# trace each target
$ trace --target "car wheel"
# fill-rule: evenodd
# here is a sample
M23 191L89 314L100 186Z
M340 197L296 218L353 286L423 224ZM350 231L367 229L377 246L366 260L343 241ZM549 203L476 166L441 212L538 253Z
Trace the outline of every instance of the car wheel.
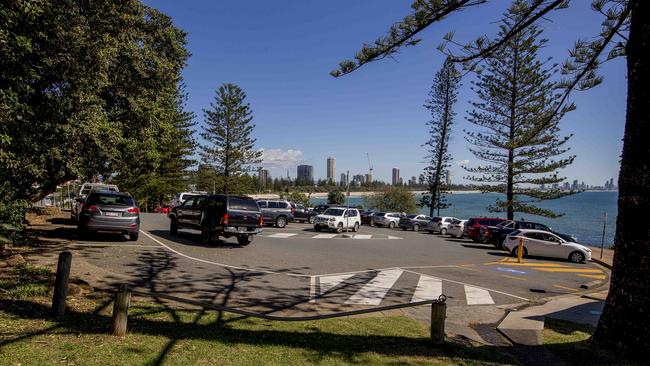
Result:
M208 226L204 225L201 229L201 242L205 244L210 243L212 239L212 231Z
M253 239L253 236L251 235L242 235L237 237L238 244L241 246L245 246L251 243Z
M574 263L581 263L585 261L585 256L581 252L575 251L576 252L572 252L569 256L569 260Z
M279 228L283 228L286 226L287 222L286 218L282 216L280 216L276 219L275 226Z
M337 226L336 231L337 233L341 233L343 230L343 223L339 223Z
M311 216L308 218L308 222L311 224L313 224L315 221L315 216Z
M369 222L369 226L374 227L375 225L374 220L370 220Z
M442 235L446 235L447 234L447 230L446 228L442 228L440 231L441 236Z
M170 234L173 235L177 235L178 231L178 221L176 218L172 218L170 222Z
M136 233L129 233L129 240L132 241L137 241L139 236L139 232L134 232Z
M355 223L353 228L353 232L357 232L359 229L359 223L357 223L359 222Z
M420 228L419 225L417 225L417 224L413 226L413 231L418 232Z
M321 227L319 225L315 225L314 228L315 231L319 232L321 231Z
M393 221L392 220L389 224L389 228L392 229L396 228L395 227L395 222Z

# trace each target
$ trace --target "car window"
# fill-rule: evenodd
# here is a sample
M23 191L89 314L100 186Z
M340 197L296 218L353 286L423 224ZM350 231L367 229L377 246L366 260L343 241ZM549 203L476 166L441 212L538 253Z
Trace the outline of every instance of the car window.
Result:
M268 201L268 208L279 208L278 202L276 201Z
M373 217L374 216L382 217L385 216L385 213L381 212L377 213L374 213Z
M443 221L448 223L453 221L451 220L453 219L448 218L447 218Z
M413 219L418 218L419 215L412 214L410 215L405 216L410 219Z
M193 197L191 197L184 202L182 206L184 208L190 208L194 204L195 198Z
M358 211L354 209L350 210L349 211L349 216L354 217L356 217L358 215Z
M260 208L266 208L267 206L267 202L265 201L258 201L257 203Z
M297 209L302 210L304 209L304 206L300 204L297 204L296 207Z
M289 203L287 202L278 202L279 208L289 208Z
M111 194L93 193L88 198L88 203L91 204L109 205L128 206L135 206L135 203L132 197L128 196Z
M205 199L207 197L200 196L202 197L197 197L195 200L193 207L200 207L202 203Z
M536 224L534 225L535 229L539 230L543 230L547 231L548 229L549 228L542 224Z
M251 199L240 198L234 197L229 197L229 209L235 210L246 211L258 211L259 207L255 201Z
M544 240L551 242L557 243L561 243L561 239L551 234L543 233L545 234L540 234L544 236Z
M529 233L524 233L524 236L528 238L535 239L539 239L539 237L537 233L531 232L527 232Z
M326 210L325 209L324 215L338 216L342 216L345 210L344 209L334 208L330 208Z

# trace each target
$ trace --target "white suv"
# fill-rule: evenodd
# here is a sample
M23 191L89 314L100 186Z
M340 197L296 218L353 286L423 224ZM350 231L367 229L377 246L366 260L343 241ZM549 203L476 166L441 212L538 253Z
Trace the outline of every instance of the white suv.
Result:
M359 211L353 208L337 207L333 207L327 209L324 213L316 216L314 222L314 231L320 231L323 229L333 229L340 233L346 228L350 229L355 232L358 231L361 221L361 217Z
M431 222L429 228L430 231L438 232L442 235L447 235L454 221L458 221L459 220L453 217L441 217L439 221Z

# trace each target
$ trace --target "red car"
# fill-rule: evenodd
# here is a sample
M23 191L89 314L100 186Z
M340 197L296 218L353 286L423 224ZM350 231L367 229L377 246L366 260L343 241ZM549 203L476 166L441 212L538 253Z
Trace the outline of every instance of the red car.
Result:
M471 239L475 242L480 242L482 238L481 232L481 228L487 226L494 226L506 220L501 218L495 218L481 217L479 218L471 218L467 221L465 230L465 235Z
M154 213L169 214L171 210L171 206L169 205L164 205L154 209Z

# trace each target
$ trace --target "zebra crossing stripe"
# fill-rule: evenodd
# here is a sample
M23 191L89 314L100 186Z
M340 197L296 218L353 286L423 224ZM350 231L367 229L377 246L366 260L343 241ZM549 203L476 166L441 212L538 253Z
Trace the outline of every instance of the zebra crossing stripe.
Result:
M320 290L319 292L321 295L327 292L334 287L355 275L357 273L348 273L344 274L327 276L320 276L319 279Z
M411 302L415 302L420 301L436 299L442 294L442 280L432 277L422 275L420 278L412 298Z
M297 235L296 233L273 233L275 234L268 235L268 237L275 238L288 238Z
M370 281L346 301L345 304L370 305L379 305L388 292L400 277L403 272L404 271L396 269L397 270L388 270L379 272L376 277Z
M391 236L389 235L387 239L394 240L402 239L401 237Z
M359 235L354 235L353 239L371 239L372 235L362 234L357 234Z
M311 238L316 239L330 239L336 237L337 234L318 234Z
M466 296L467 304L470 305L479 305L494 304L494 302L488 291L483 289L468 285L464 285L464 288Z

